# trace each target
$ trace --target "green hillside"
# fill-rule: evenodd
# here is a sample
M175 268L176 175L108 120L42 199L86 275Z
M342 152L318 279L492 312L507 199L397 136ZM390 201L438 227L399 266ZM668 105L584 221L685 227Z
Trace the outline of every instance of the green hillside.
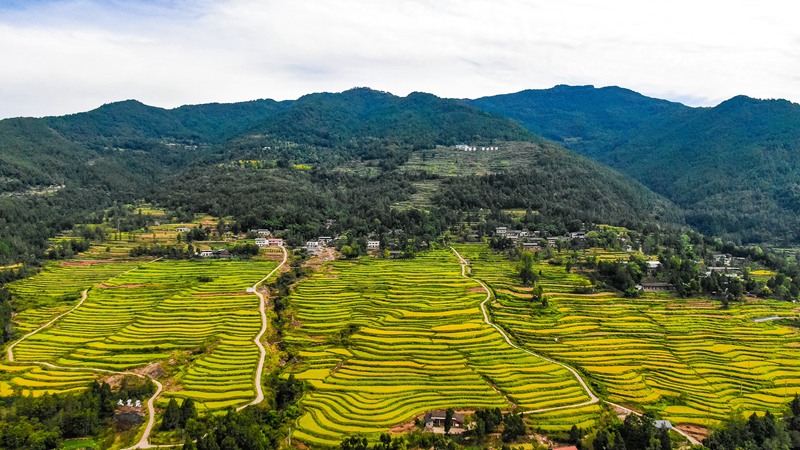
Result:
M379 229L401 228L431 239L454 222L462 220L463 209L533 208L562 228L567 221L615 223L631 226L652 221L678 222L680 214L670 205L625 176L584 159L545 141L515 122L457 101L415 92L404 98L363 87L339 93L310 94L295 101L279 102L264 100L240 103L185 106L174 109L152 107L133 100L104 105L86 113L40 119L14 119L0 122L3 191L7 194L0 206L7 212L0 258L13 261L23 255L41 255L47 237L77 219L109 206L145 197L177 210L233 216L240 227L265 226L290 227L298 241L316 234L329 219L336 219L343 231L354 230L361 236ZM417 151L446 155L457 144L511 148L513 163L483 180L484 173L461 173L454 179L406 165ZM415 201L425 178L430 185L421 214ZM502 166L503 156L499 153L481 164ZM40 223L35 233L24 232L32 216ZM452 194L435 196L435 188ZM526 142L531 144L502 145L511 142ZM475 193L476 185L488 191Z
M740 96L712 108L693 108L643 96L624 89L559 86L550 90L530 91L469 101L472 105L510 117L534 131L632 176L685 209L688 222L705 232L744 242L797 242L800 238L800 167L795 163L800 147L800 105L781 100L758 100Z

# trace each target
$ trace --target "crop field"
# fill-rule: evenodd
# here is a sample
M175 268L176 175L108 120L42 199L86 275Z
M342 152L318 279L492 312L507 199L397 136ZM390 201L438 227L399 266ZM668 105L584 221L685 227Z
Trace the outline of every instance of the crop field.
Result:
M142 367L154 361L175 360L178 365L160 402L167 402L170 396L194 398L200 408L218 408L245 403L255 396L253 381L259 352L252 340L261 327L257 296L245 291L277 265L271 261L208 261L102 262L94 264L77 261L72 263L51 265L36 276L10 284L9 288L30 305L38 305L22 312L16 319L18 329L25 332L33 330L77 304L82 290L89 289L87 299L82 305L47 328L19 343L13 350L17 364L0 366L1 387L35 395L79 389L94 375L88 371L44 368L36 365L25 366L30 361L45 362L69 368L87 367L119 371Z
M611 293L576 294L573 289L589 284L581 275L565 272L564 267L542 263L535 267L550 305L546 311L537 311L530 301L530 288L521 287L515 275L514 264L482 245L456 247L470 263L475 277L488 283L498 294L498 300L493 306L493 318L528 348L579 368L608 400L627 406L654 410L663 418L679 423L709 426L726 417L733 411L779 410L800 388L800 334L794 329L771 322L755 323L753 319L771 316L797 317L799 311L793 303L770 301L749 301L733 304L729 310L722 309L719 303L700 299L680 299L662 294L651 294L639 299L620 298Z
M384 432L427 411L442 408L469 409L488 407L535 409L587 402L588 397L576 380L566 369L509 346L495 329L484 323L479 307L486 295L477 282L462 277L458 259L446 249L418 255L417 259L404 261L363 258L357 261L336 261L327 264L309 279L298 284L290 299L296 326L284 336L284 342L298 349L302 361L293 371L298 378L306 380L314 386L301 401L305 414L299 418L294 436L308 443L337 445L343 436L358 431L368 435Z

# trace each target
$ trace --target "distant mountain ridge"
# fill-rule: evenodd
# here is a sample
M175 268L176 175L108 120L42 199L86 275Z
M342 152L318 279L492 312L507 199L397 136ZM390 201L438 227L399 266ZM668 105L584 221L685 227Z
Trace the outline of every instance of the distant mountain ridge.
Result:
M783 100L759 100L739 95L712 108L692 108L680 104L652 98L618 87L595 88L591 86L557 86L551 89L527 91L466 101L470 105L514 119L531 130L630 175L685 209L689 223L705 232L745 242L800 242L800 164L796 163L800 150L800 105Z
M280 223L308 230L308 224L297 221L321 214L329 216L359 200L343 194L336 183L349 183L357 193L373 180L369 170L351 175L330 170L345 165L376 168L388 184L396 183L395 191L371 203L376 218L394 221L391 206L414 192L409 180L432 175L397 172L415 150L435 151L436 146L463 143L479 145L514 141L544 143L544 139L512 120L453 99L445 99L419 92L402 97L366 88L356 88L340 93L309 94L293 101L260 100L233 104L195 105L166 110L131 100L108 104L84 113L38 119L12 119L0 121L0 216L11 219L0 223L0 262L42 252L44 240L82 214L96 213L106 207L150 196L179 208L183 204L213 215L227 209L232 200L248 196L249 213L239 213L244 223ZM497 184L540 196L545 195L569 205L561 209L551 201L546 203L558 220L605 221L635 225L653 221L673 222L682 216L675 207L630 178L580 157L557 145L548 144L548 151L538 153L542 167L569 166L548 172L539 170L535 177L550 188L538 191L525 187L536 179L523 163L510 176L494 179ZM533 198L506 198L499 202L477 192L470 193L469 204L475 207L495 209L501 205L533 205L546 204ZM256 166L266 170L246 174L258 191L253 193L251 185L226 190L234 196L219 197L223 177L227 184L242 180L243 171ZM271 195L290 186L309 195L286 197L281 208L266 207ZM298 215L291 201L298 205L311 200L327 209ZM296 165L320 170L307 176L293 172ZM603 200L580 209L592 197ZM280 186L281 173L293 181ZM313 200L323 188L327 194ZM31 220L38 220L37 227L29 227ZM582 189L576 179L586 180ZM277 172L267 177L268 168ZM59 189L42 189L55 184ZM22 230L36 230L22 236ZM282 210L286 217L276 216Z

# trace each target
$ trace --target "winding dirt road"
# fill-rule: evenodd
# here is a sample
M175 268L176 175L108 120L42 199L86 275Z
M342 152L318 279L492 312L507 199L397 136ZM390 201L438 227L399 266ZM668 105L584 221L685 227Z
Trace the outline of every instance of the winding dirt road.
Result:
M50 326L58 320L63 317L72 312L83 304L87 298L88 294L88 288L82 292L82 296L80 302L71 309L57 316L47 323L38 328L33 331L28 333L10 345L7 349L7 357L9 362L14 362L13 348L18 344L27 338L33 335Z
M254 381L256 393L254 400L247 404L238 407L237 412L251 405L255 405L263 401L264 397L262 383L263 370L266 358L266 349L261 341L267 330L268 324L266 313L266 306L267 300L263 294L258 290L259 285L265 281L280 269L287 262L288 254L285 248L281 247L283 253L283 257L282 261L279 265L263 278L252 286L253 291L260 298L259 307L259 311L261 316L262 324L261 330L253 340L260 350L260 356Z
M543 356L523 348L513 343L506 333L497 325L491 321L486 306L487 302L491 300L491 292L486 284L477 278L469 277L466 273L468 262L451 246L450 248L461 262L461 273L462 277L471 279L479 283L486 292L486 298L480 305L481 310L486 324L491 326L499 332L510 346L536 357L562 367L571 372L589 397L588 401L576 404L525 411L522 413L527 414L542 413L566 409L576 408L593 404L600 402L600 400L591 390L580 374L573 368L565 364ZM673 427L672 430L684 437L691 443L695 445L701 444L698 440L683 431ZM642 414L626 407L613 403L605 401L605 403L631 414L642 416Z

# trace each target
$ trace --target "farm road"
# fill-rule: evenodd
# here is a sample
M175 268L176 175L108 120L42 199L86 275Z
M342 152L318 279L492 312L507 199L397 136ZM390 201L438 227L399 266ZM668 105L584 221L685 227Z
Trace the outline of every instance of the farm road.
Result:
M529 414L542 413L565 409L576 408L593 404L598 403L600 400L591 390L580 374L573 368L565 364L543 356L523 348L513 343L506 333L499 326L492 322L487 310L486 305L491 299L491 292L486 284L477 278L470 277L465 273L468 263L451 245L451 249L461 262L461 273L462 277L471 279L479 283L486 292L486 298L480 305L481 310L486 324L491 326L499 332L510 346L536 357L560 366L571 372L590 398L588 401L576 404L525 411L522 413ZM694 445L701 444L698 440L683 431L673 427L673 430L687 439ZM606 401L606 403L630 414L641 416L642 414L620 405Z

